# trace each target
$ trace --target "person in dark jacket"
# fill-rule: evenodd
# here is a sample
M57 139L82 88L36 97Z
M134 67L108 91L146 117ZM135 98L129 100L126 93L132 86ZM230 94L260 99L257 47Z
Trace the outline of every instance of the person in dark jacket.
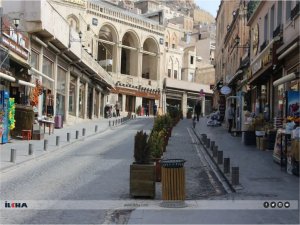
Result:
M197 121L199 122L199 118L201 113L201 102L199 101L198 100L195 106L195 112L197 117Z

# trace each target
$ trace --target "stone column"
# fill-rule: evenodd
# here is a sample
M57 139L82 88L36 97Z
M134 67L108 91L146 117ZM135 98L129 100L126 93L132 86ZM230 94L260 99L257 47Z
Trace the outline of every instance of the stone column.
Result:
M136 70L137 68L136 74L139 79L143 78L142 77L142 72L143 56L143 52L142 54L143 48L138 48L136 53L137 55L137 66Z
M39 95L38 100L38 115L41 116L43 115L43 94L41 95ZM41 47L41 51L39 55L39 67L38 67L40 72L42 72L43 64L43 47ZM39 75L39 80L42 85L42 76Z
M84 119L88 118L87 117L87 113L88 99L88 84L86 81L85 85L85 89L84 104L83 108L84 106Z
M66 75L66 79L65 94L65 107L64 105L65 110L64 121L66 122L68 121L69 111L69 98L70 84L69 86L70 80L70 67L69 67L67 72Z
M115 66L114 64L115 71L117 75L121 73L121 57L122 47L119 46L121 45L116 45L114 48L114 52L115 52L114 57L115 63L114 62Z
M123 113L127 112L125 111L126 105L126 95L124 94L122 94L122 113Z
M76 82L77 83L76 86L76 103L75 107L76 105L76 110L75 115L77 119L79 116L79 100L80 84L80 79L78 76Z
M204 115L205 117L205 97L204 95L201 99L201 105L202 103L201 107L201 111L203 112L201 112L203 117Z
M54 68L53 73L53 80L54 80L52 93L54 98L53 101L53 113L55 116L56 112L56 100L57 90L56 92L57 88L57 79L58 63L58 57L56 54L55 58L53 68L54 66L53 70Z
M185 92L183 92L181 105L181 109L183 113L183 117L186 118L187 110L187 93Z
M94 110L95 112L95 103L94 105L96 93L95 87L92 87L92 107L91 112L92 110L91 114L92 115L91 118L92 119L96 118L95 117Z

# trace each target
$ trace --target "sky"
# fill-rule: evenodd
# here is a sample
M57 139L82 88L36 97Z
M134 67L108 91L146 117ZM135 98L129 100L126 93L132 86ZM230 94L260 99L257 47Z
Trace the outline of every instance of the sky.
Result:
M209 12L215 17L216 17L218 8L220 3L220 0L195 0L195 3L201 8Z

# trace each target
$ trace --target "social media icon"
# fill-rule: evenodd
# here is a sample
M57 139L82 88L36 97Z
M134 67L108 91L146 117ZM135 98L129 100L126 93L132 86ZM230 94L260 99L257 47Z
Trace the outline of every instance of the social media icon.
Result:
M270 204L271 208L275 208L276 206L276 202L271 202Z
M290 203L289 202L285 202L284 204L285 208L289 208L290 207Z
M278 202L277 204L278 208L282 208L283 206L283 202Z
M266 208L270 207L269 206L269 202L264 202L263 206Z

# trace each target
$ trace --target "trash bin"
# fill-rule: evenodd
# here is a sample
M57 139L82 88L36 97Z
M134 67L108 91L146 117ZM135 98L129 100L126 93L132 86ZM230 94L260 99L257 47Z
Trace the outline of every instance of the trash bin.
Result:
M185 200L185 171L183 165L184 167L185 160L181 159L163 159L165 160L161 160L162 172L162 181L161 179L162 186L162 199L165 200Z
M55 124L54 124L56 129L64 128L63 127L63 116L61 115L56 115L54 119Z

